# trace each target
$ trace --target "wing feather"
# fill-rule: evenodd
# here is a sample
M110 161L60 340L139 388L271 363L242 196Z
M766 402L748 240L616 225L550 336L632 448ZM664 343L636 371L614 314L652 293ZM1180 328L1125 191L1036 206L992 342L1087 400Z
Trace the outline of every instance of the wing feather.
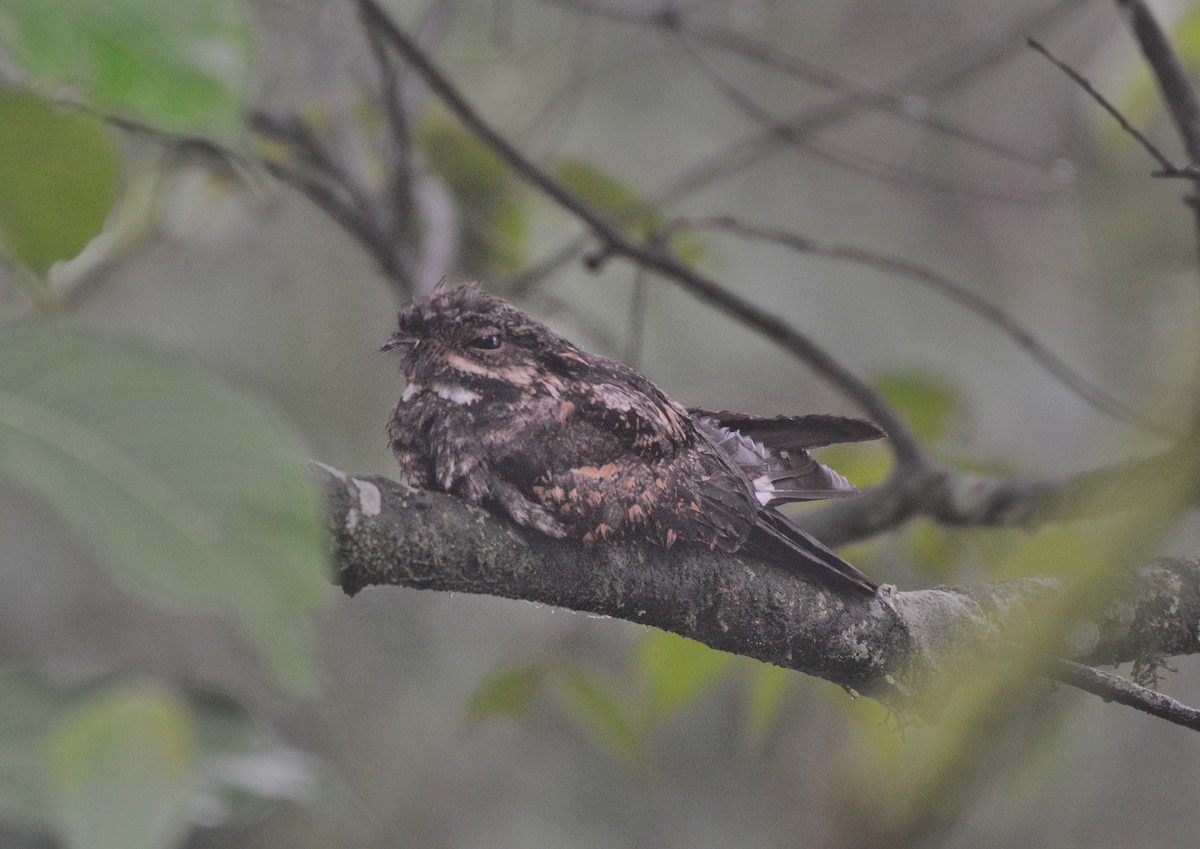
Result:
M887 436L878 426L866 420L823 414L793 416L761 417L728 411L709 411L693 407L689 412L695 418L707 418L728 429L739 432L772 450L804 449L839 443L875 440Z

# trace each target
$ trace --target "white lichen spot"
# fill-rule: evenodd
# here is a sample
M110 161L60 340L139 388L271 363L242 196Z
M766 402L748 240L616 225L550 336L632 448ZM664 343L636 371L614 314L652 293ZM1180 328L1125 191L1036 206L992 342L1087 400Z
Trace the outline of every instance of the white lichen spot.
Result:
M346 529L350 532L354 532L358 527L360 516L360 511L356 508L350 508L347 514L346 521Z
M379 488L370 482L355 478L354 482L359 492L359 503L363 516L372 517L378 516L381 511L382 498Z

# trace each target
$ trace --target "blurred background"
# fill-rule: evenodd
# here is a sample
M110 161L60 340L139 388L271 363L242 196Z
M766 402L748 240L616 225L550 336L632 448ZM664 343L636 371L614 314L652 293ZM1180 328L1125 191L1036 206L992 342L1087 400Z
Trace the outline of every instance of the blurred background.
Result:
M1034 677L974 688L935 726L913 724L828 683L730 657L637 626L519 602L391 588L368 589L352 600L324 587L311 633L320 683L305 696L280 687L230 618L147 594L22 485L0 483L0 652L7 668L0 733L13 742L21 711L100 686L165 688L184 708L201 746L174 826L140 845L208 847L664 847L923 846L1179 846L1195 841L1200 748L1189 732ZM1032 35L1087 77L1175 159L1179 146L1115 4L1104 2L880 2L438 0L385 6L429 51L468 100L523 151L603 212L639 205L639 238L678 216L722 216L923 265L996 305L1093 384L1157 422L1184 423L1197 360L1196 242L1180 182L1152 179L1153 161L1070 80L1024 42ZM261 0L217 9L229 17L189 46L220 70L239 117L221 129L201 118L180 131L106 126L119 154L119 198L99 239L30 288L10 266L0 280L4 316L130 340L152 352L174 352L250 398L311 458L353 473L393 474L382 426L403 385L394 363L376 354L405 295L477 277L586 348L632 363L683 404L760 413L860 412L782 350L666 281L614 259L590 270L582 226L509 173L410 78L402 78L416 161L424 179L408 274L386 274L362 242L278 174L300 161L284 122L307 128L369 194L389 190L379 67L354 5L344 0ZM1028 477L1062 476L1161 447L1159 438L1096 410L1000 329L942 294L874 265L833 260L717 231L680 230L676 250L735 292L799 328L887 395L936 459L962 470ZM867 573L905 589L1069 570L1108 543L1100 521L1039 532L942 529L923 520L844 552ZM14 805L11 785L0 794L4 846L89 845L49 811ZM16 4L1 30L7 81L22 84L48 40ZM821 455L863 487L886 477L887 447L867 446ZM1189 2L1155 6L1188 61L1200 59L1200 16ZM1200 703L1200 666L1182 658L1161 685L1182 702ZM1198 534L1184 522L1138 550L1193 553ZM32 775L27 750L0 743L0 776ZM190 3L170 2L161 26L190 24ZM92 3L63 7L86 22ZM777 128L803 114L802 132Z

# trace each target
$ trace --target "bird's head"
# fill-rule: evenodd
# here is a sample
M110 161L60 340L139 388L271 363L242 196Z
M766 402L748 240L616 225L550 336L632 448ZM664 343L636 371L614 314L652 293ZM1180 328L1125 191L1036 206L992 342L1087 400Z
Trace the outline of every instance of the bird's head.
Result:
M431 294L414 302L399 312L398 330L383 345L383 351L404 350L401 368L410 382L421 387L438 387L440 391L462 390L461 396L470 398L472 393L501 390L534 392L584 366L584 356L575 346L503 300L484 293L475 283L447 290L440 287Z

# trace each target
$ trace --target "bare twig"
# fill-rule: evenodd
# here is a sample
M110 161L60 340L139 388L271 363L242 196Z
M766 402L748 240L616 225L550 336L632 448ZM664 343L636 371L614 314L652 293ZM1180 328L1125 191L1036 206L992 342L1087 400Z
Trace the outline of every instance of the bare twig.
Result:
M988 33L972 43L956 47L939 54L915 70L880 86L880 90L930 97L947 92L1015 55L1023 44L1022 38L1028 33L1049 25L1083 4L1088 0L1058 0L1045 8L1015 19L998 32ZM694 164L671 180L656 196L655 203L669 203L707 187L765 158L780 149L784 144L773 130L768 129L734 143ZM799 131L808 133L854 117L862 105L861 99L852 93L824 105L798 113L784 122Z
M1059 659L1051 676L1057 680L1101 697L1106 701L1114 702L1129 706L1153 716L1195 731L1200 731L1200 710L1186 705L1158 691L1138 685L1119 676L1073 661Z
M1200 100L1188 75L1166 36L1142 0L1116 0L1118 7L1128 15L1133 32L1145 58L1156 78L1170 114L1182 139L1191 170L1200 170ZM1193 190L1187 200L1192 209L1194 238L1200 251L1200 183L1193 183ZM1200 393L1194 392L1191 404L1194 430L1200 431Z
M669 232L682 228L718 229L748 238L772 241L802 253L855 263L905 277L944 295L1000 329L1061 383L1099 411L1132 425L1174 439L1180 435L1167 427L1148 419L1137 410L1113 397L1072 368L1004 310L982 298L955 281L920 263L848 245L827 242L788 232L744 222L731 216L675 218L664 229Z
M1051 522L1090 518L1157 503L1155 497L1165 494L1191 506L1200 502L1200 485L1196 483L1200 460L1200 449L1194 441L1185 441L1165 451L1150 456L1101 467L1056 480L991 478L930 468L921 473L894 475L882 485L864 491L859 497L804 514L802 524L828 544L837 545L877 535L921 514L947 525L965 527L1004 527L1034 530Z
M1084 77L1071 67L1056 57L1043 45L1032 37L1026 40L1030 47L1042 55L1070 78L1114 119L1122 129L1139 143L1148 154L1158 162L1162 174L1168 176L1187 176L1193 178L1200 177L1200 172L1191 171L1173 163L1139 130L1131 124L1119 110L1113 105Z
M769 44L752 40L736 32L724 30L681 28L681 33L765 66L806 80L821 87L861 98L863 103L887 113L906 123L918 125L934 133L990 153L1000 158L1042 170L1051 170L1059 156L1050 151L1032 151L981 134L969 128L943 118L920 107L927 99L923 97L906 97L865 87L845 77L826 71L778 50Z
M1016 53L1026 33L1049 26L1088 0L1057 0L1046 7L1016 19L997 32L992 32L971 43L958 46L938 55L915 70L879 87L881 91L901 92L903 96L930 97L948 92L1001 63ZM665 206L680 200L773 155L785 144L773 130L767 129L732 143L694 163L667 181L649 200L652 206ZM783 122L796 131L809 133L828 128L854 117L864 103L856 93L851 92L829 103L801 111ZM576 258L586 249L587 241L581 237L566 243L513 282L513 289L517 294L529 291ZM595 12L586 4L573 3L577 7Z
M1004 159L1045 170L1051 169L1057 156L1049 152L1035 153L983 135L926 111L913 109L913 99L873 88L780 50L767 42L754 39L727 28L693 23L686 11L672 9L662 12L646 12L630 8L570 3L554 0L557 5L567 5L593 16L639 25L655 26L677 35L691 53L691 40L706 44L767 69L801 80L819 88L856 99L859 106L883 112L908 123L923 127L931 132L989 152Z
M810 128L796 125L779 117L717 72L686 38L679 39L686 54L727 101L740 111L778 137L783 142L858 175L948 195L1005 203L1025 204L1045 202L1046 194L1015 193L985 186L970 185L962 181L943 178L930 173L919 172L860 153L834 146L815 137ZM863 95L863 102L873 104L877 98Z
M410 300L416 292L412 271L415 265L413 261L420 226L413 194L415 183L415 171L413 163L413 142L408 114L403 100L399 78L390 53L375 32L365 27L367 40L381 79L380 97L387 122L388 131L385 135L391 168L385 202L376 205L378 229L387 235L397 259L396 264L405 271L395 276L402 300Z
M404 278L404 271L397 263L395 248L387 233L379 229L377 218L373 213L374 206L366 190L337 164L307 127L297 120L279 118L261 112L250 115L251 126L259 133L284 147L289 155L297 159L296 165L276 157L263 157L264 167L275 177L299 190L365 247L388 279L399 287L402 295L412 284Z

